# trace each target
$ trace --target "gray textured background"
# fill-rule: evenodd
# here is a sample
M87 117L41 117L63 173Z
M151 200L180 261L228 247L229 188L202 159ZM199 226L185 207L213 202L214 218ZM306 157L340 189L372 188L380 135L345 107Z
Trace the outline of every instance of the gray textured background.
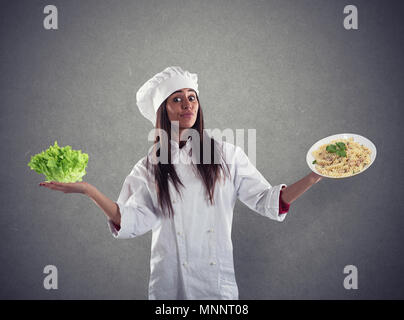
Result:
M30 157L57 141L88 153L90 158L85 179L113 200L117 199L125 177L148 149L147 135L152 125L141 116L135 104L135 92L147 79L171 65L178 65L199 75L200 97L208 128L257 128L257 167L271 184L291 184L310 172L305 161L306 152L315 141L332 134L350 131L372 139L378 149L378 157L371 168L358 176L340 180L323 179L292 205L289 216L282 224L265 219L238 202L235 209L233 236L236 274L242 299L369 299L404 298L404 250L402 118L403 84L403 5L398 1L326 1L322 0L230 1L100 1L1 1L0 15L1 161L1 215L0 298L8 299L147 299L151 233L132 240L115 240L108 231L104 214L91 200L82 195L61 193L37 186L44 178L27 167ZM346 4L356 4L359 12L359 30L348 31L343 28L343 9ZM48 31L42 27L45 4L55 4L59 11L59 31ZM59 290L43 289L43 267L49 264L56 265L59 272ZM359 273L359 290L345 290L343 268L350 264L357 266Z

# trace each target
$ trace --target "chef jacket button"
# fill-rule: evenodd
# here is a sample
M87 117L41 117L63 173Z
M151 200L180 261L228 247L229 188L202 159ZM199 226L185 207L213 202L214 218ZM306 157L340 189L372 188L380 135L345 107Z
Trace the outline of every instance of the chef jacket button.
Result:
M185 267L188 265L186 264L188 263L184 262L181 264Z
M181 235L181 231L180 233L178 230L177 235Z
M216 262L210 262L210 264L211 266L216 265Z
M209 229L208 232L209 233L213 233L214 230L213 229Z

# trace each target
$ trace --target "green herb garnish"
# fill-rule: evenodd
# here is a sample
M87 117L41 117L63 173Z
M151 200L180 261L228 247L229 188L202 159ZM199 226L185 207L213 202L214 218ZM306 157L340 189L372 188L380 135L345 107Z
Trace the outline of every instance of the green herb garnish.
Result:
M315 159L312 163L312 164L316 164L317 162Z
M331 144L326 147L326 151L331 153L335 153L339 156L342 157L346 157L346 147L345 143L341 142L337 142L336 144Z

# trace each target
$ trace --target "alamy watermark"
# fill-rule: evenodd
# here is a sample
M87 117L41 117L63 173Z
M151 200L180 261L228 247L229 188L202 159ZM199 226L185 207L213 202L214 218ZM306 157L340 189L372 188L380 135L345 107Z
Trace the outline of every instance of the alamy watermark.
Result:
M46 290L51 290L51 289L55 290L58 289L58 271L56 266L52 265L46 265L44 268L43 273L48 275L44 278L43 283L43 285Z
M348 15L344 17L343 24L343 25L346 30L352 30L350 29L357 30L358 28L358 10L356 6L354 5L346 5L344 8L343 13Z
M346 30L358 30L358 8L354 5L350 4L344 6L343 13L347 14L343 20L343 25ZM54 5L46 5L42 13L47 14L43 21L43 27L47 30L58 30L58 8Z
M179 154L179 157L171 157L171 163L176 164L180 163L183 164L212 164L212 159L215 164L224 162L228 164L237 163L242 166L256 165L256 129L247 129L247 139L245 139L246 133L245 129L234 129L227 128L223 130L217 129L204 129L202 134L204 135L202 147L203 149L203 155L201 160L200 140L201 141L199 132L193 128L185 129L179 140L179 131L178 120L171 122L171 154ZM148 135L148 142L154 142L158 135L159 141L153 144L149 149L149 153L154 150L154 157L150 157L150 161L154 164L169 164L168 156L169 148L169 135L164 129L153 128ZM236 148L234 153L226 154L222 158L219 152L211 153L211 138L218 143L219 147L226 142L232 148ZM186 142L189 146L186 153L179 153L180 148L177 140ZM244 148L247 141L248 157L245 153ZM226 147L220 150L226 153Z
M344 288L348 290L353 289L358 289L358 270L356 266L352 265L346 265L344 268L343 273L348 275L344 278L343 284Z
M58 11L56 6L54 5L46 5L44 8L43 13L48 15L44 18L43 23L43 25L46 30L57 30L58 28Z

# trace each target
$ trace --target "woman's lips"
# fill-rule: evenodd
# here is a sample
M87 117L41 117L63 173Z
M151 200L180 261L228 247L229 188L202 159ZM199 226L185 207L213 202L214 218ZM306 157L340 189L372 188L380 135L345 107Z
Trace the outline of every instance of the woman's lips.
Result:
M181 115L182 117L187 118L192 118L193 116L193 114L192 113L189 113Z

